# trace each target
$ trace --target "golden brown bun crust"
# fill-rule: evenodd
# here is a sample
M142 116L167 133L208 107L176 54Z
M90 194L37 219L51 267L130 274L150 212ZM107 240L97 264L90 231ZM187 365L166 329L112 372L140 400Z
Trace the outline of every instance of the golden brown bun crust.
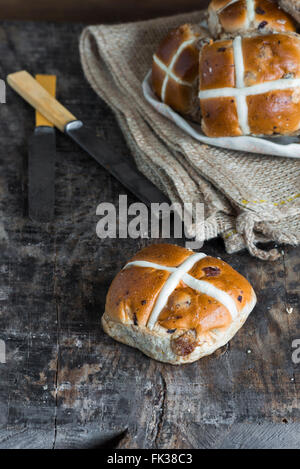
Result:
M236 99L226 97L224 98L219 98L205 99L201 100L202 124L202 129L205 134L210 137L214 137L239 136L243 134L240 128L237 110Z
M294 19L287 13L278 7L277 1L272 0L254 0L253 8L254 10L254 17L253 21L249 23L249 13L247 9L247 0L239 0L232 3L232 0L218 1L213 0L209 6L209 21L211 32L215 36L226 33L242 33L252 31L260 31L296 32L296 25Z
M205 45L202 49L200 63L200 89L204 90L225 87L235 87L235 77L234 58L232 44L232 40L222 40L214 42L211 40L209 44Z
M245 37L243 40L243 51L245 70L245 85L250 86L268 81L278 80L290 76L293 78L300 78L300 36L291 34L273 34L268 36Z
M198 25L185 24L176 29L172 30L164 39L160 45L153 58L152 71L152 85L155 92L160 99L175 110L181 113L190 115L197 118L197 84L198 70L199 54L196 43L198 39L205 34ZM166 76L166 71L162 68L161 63L168 68L171 64L172 60L176 55L176 59L171 68L172 73L163 87ZM188 41L193 41L187 45L179 52L179 48Z
M294 93L288 90L281 90L254 96L248 96L247 101L249 112L249 125L253 134L262 134L266 135L271 134L279 134L283 135L288 133L292 134L298 131L299 133L300 121L300 90ZM259 108L259 114L257 111Z
M247 20L247 14L246 1L242 0L230 5L221 12L219 14L219 20L222 28L224 32L233 33L237 32L242 30Z
M230 88L235 86L235 63L233 57L233 40L220 40L203 45L200 55L200 91L211 89L220 89L219 97L200 99L202 118L202 128L206 135L211 137L238 136L243 134L238 118L236 99L232 97L222 97L222 88ZM300 36L294 33L281 33L279 34L257 35L242 38L242 46L244 69L244 86L248 87L273 81L300 78ZM300 133L300 87L281 90L279 84L277 89L246 97L248 108L248 124L251 135L292 135Z
M159 293L169 277L169 272L150 267L131 266L119 272L113 281L107 294L104 323L107 332L118 340L132 345L128 337L134 330L137 335L140 329L141 334L149 334L149 338L156 334L158 341L168 341L166 353L174 356L165 361L173 362L177 356L186 357L194 353L195 349L205 342L204 338L218 331L226 336L228 330L239 328L255 304L255 295L251 286L247 280L222 260L207 256L197 262L189 271L189 275L199 280L203 280L229 295L233 300L240 318L236 318L236 324L229 310L219 301L188 286L181 280L169 297L165 306L161 311L153 331L148 330L146 326ZM177 245L163 244L157 244L145 248L136 254L129 262L136 261L145 261L169 267L177 267L194 253ZM146 353L157 358L159 351L152 354L142 345L138 347ZM126 331L120 336L117 330L122 328ZM126 326L131 332L127 335Z

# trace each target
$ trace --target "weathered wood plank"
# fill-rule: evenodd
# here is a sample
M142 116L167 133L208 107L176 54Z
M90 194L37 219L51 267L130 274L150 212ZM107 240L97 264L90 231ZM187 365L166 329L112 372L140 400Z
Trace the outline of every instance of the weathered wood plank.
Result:
M245 252L232 256L226 254L220 239L205 244L206 253L221 257L249 278L258 294L258 305L242 329L228 345L214 355L191 365L175 367L155 362L133 349L115 342L103 333L100 324L100 316L104 308L106 291L114 275L134 252L152 240L98 240L95 230L98 219L95 213L97 205L104 201L117 203L119 194L127 191L64 135L57 134L56 203L55 223L40 226L27 218L26 160L28 139L33 129L34 113L20 98L8 89L8 103L2 106L0 170L1 203L0 336L7 344L7 364L0 364L0 447L101 447L110 441L122 448L147 447L171 448L232 447L299 447L299 365L292 363L292 340L299 336L299 249L286 248L283 259L275 263L265 263L252 258ZM109 109L97 98L85 81L80 66L76 43L82 26L24 23L1 23L0 28L0 77L24 67L32 73L58 74L58 97L72 111L111 143L117 151L128 154L124 140ZM294 311L289 315L286 310L291 306ZM129 194L129 203L136 200Z
M83 2L80 0L45 0L38 2L34 0L1 0L1 4L0 19L11 19L34 20L41 21L45 20L56 21L76 21L93 23L104 22L118 22L133 21L140 19L152 18L157 16L168 15L184 12L198 10L204 8L208 4L208 0L166 0L163 3L159 0L152 0L148 2L137 0L130 0L126 2L122 0L86 0Z

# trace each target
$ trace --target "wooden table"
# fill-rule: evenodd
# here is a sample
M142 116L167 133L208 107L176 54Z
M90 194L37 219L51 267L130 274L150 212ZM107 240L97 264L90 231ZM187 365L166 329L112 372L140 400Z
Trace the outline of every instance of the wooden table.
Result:
M0 0L0 19L20 20L29 20L42 21L46 20L57 21L76 21L94 23L104 23L108 22L112 23L138 20L170 15L202 9L207 7L209 0L163 0L125 0L41 0Z
M108 287L115 274L133 253L152 240L99 240L96 235L96 206L103 201L117 203L119 194L126 194L124 188L65 136L57 133L56 206L55 223L42 226L29 220L27 216L26 168L28 140L33 130L34 116L32 109L8 88L6 104L1 104L0 147L1 208L0 231L1 247L0 338L6 342L6 364L0 364L0 448L74 448L111 446L125 448L234 448L272 447L300 448L299 375L300 366L292 363L292 341L300 337L299 304L300 249L284 248L283 258L275 263L266 263L250 257L245 251L231 256L225 253L222 241L214 240L204 245L209 254L221 256L249 278L258 294L258 304L244 327L226 347L194 364L178 367L155 362L133 349L115 342L103 333L100 323ZM58 96L75 115L80 117L122 153L129 153L111 112L96 96L83 77L78 55L78 37L82 27L78 25L6 22L0 25L0 78L25 67L32 73L53 73L58 75ZM286 308L293 308L292 314L287 314ZM129 202L136 200L129 194Z

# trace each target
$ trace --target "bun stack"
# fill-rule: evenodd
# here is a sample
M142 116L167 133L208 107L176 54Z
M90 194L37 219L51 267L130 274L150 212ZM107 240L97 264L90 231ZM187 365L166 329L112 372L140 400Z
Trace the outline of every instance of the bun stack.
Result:
M257 136L287 136L300 134L300 36L296 32L296 21L273 0L213 0L208 8L208 31L197 25L183 25L169 33L153 56L152 83L154 91L161 100L182 115L200 124L205 135L212 137L220 137L250 135ZM289 0L289 5L293 5L293 1Z

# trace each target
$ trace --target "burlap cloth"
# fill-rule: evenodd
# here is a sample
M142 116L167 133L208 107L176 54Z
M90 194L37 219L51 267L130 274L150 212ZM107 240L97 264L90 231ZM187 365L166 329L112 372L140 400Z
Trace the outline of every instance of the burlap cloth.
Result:
M173 123L156 112L144 99L142 91L142 82L150 67L153 54L160 41L170 28L188 22L197 22L203 19L204 11L187 14L128 24L90 26L83 31L80 41L80 51L83 68L87 79L95 91L113 110L139 169L168 195L172 202L205 203L205 218L204 225L192 227L193 234L200 239L207 240L222 234L227 252L233 253L246 246L252 255L265 260L276 260L280 254L274 249L267 251L256 247L257 240L272 240L276 242L297 245L300 240L300 160L266 156L222 149L201 144L187 135Z

